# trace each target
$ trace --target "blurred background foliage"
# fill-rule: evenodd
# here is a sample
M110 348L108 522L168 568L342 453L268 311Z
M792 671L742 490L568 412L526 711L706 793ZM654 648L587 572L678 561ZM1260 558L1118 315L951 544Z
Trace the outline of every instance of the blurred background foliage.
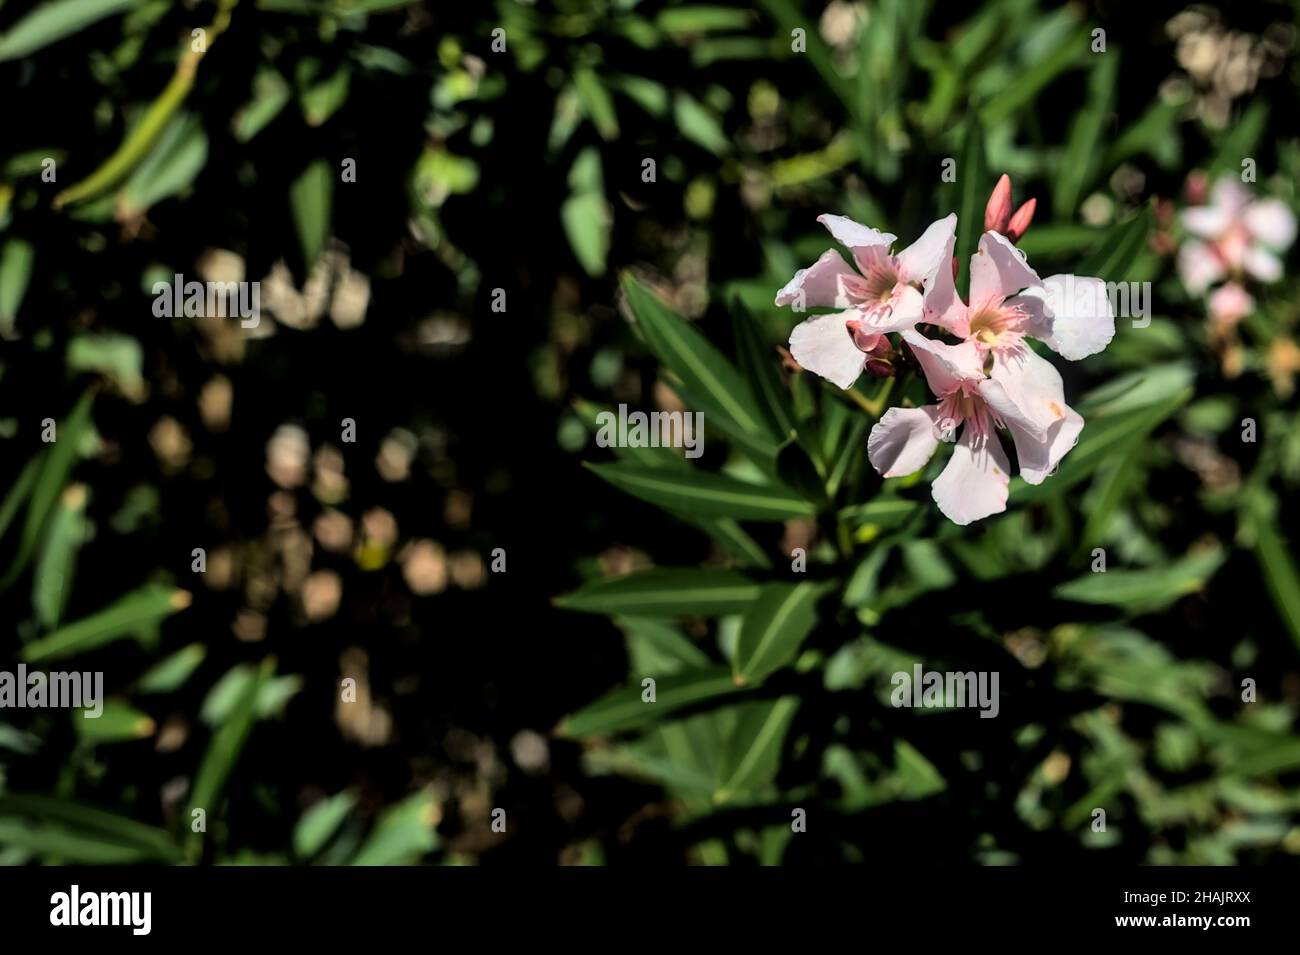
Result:
M1295 401L1297 282L1284 277L1226 339L1173 269L1188 176L1259 168L1255 190L1297 204L1297 4L766 1L744 6L624 0L455 5L384 0L9 0L0 4L0 80L6 92L0 167L0 603L9 627L1 659L52 669L103 670L109 701L99 721L51 710L0 713L0 859L7 862L399 863L864 861L882 852L949 861L1263 862L1300 854L1300 584L1289 542L1300 453ZM771 305L775 290L829 245L814 217L839 212L907 237L952 210L968 249L1000 172L1039 207L1022 247L1038 269L1154 283L1149 327L1122 320L1106 353L1061 371L1087 424L1080 444L1042 487L1013 486L1009 512L966 530L944 524L921 478L882 483L864 463L865 436L893 381L843 395L790 368L780 352L793 321ZM705 457L596 449L589 431L601 407L675 408L705 409ZM912 666L1001 672L1000 717L891 708L889 675ZM262 320L155 315L155 281L260 281ZM708 507L709 487L741 493L744 506ZM657 704L639 702L644 677L658 679ZM791 838L792 809L807 810L808 831ZM789 572L794 547L808 552L806 576ZM940 181L944 159L958 159L957 182Z

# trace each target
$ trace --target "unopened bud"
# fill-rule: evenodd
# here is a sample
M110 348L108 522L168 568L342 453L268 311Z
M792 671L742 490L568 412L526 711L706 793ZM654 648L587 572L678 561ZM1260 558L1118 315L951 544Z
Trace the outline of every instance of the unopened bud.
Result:
M1025 233L1032 221L1036 207L1036 198L1031 198L1022 205L1011 218L1004 232L1007 238L1013 243L1017 242Z
M984 227L986 231L1005 233L1012 209L1012 193L1011 180L1007 174L1003 174L998 181L988 201L986 207Z

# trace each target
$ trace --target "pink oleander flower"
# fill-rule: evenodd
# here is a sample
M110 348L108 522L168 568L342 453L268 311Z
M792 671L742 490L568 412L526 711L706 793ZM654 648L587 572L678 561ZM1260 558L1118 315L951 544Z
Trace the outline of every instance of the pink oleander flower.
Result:
M1177 268L1184 286L1192 295L1202 295L1213 285L1227 278L1240 278L1246 274L1266 284L1276 281L1282 276L1282 262L1278 255L1289 248L1296 236L1296 217L1285 203L1276 199L1254 200L1236 176L1226 175L1216 181L1211 191L1209 204L1190 207L1181 212L1180 221L1191 235L1178 250Z
M953 441L959 428L961 432L947 465L932 485L932 496L943 515L962 526L1006 509L1010 466L995 429L1001 425L1013 429L1019 454L1022 440L1034 439L1033 449L1044 444L1042 433L1023 414L999 382L984 375L984 357L973 340L953 346L924 336L910 329L901 335L910 346L938 403L917 408L890 408L873 428L868 441L868 460L885 477L905 476L921 469L931 459L940 441ZM1046 468L1049 459L1045 455L1035 462Z
M794 329L790 338L791 355L803 367L848 390L870 362L877 369L889 351L886 334L912 328L926 316L926 299L939 274L947 274L955 232L956 215L932 223L915 243L895 255L889 251L897 236L866 227L843 216L824 215L817 217L837 241L851 250L856 270L848 265L837 250L828 250L810 268L802 269L776 295L777 306L792 305L797 312L810 308L840 308L840 312L808 318Z
M994 429L1005 426L1014 442L1022 478L1034 485L1046 479L1077 441L1084 421L1065 401L1061 374L1027 344L1026 338L1036 338L1067 359L1082 358L1102 350L1114 336L1114 318L1104 284L1099 279L1060 274L1042 280L1004 235L986 231L970 264L970 304L960 299L947 269L937 276L926 302L926 319L962 341L955 346L928 339L914 330L903 333L940 404L919 409L890 409L874 427L869 440L869 460L885 478L914 473L930 459L940 439L951 439L958 424L966 423L952 459L933 485L933 497L946 517L961 525L1005 510L1009 466Z

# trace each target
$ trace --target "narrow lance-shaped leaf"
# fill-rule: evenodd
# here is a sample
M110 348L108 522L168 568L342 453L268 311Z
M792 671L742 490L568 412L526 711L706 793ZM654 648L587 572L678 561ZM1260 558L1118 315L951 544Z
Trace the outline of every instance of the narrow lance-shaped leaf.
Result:
M732 800L739 794L759 789L771 783L778 770L786 736L800 701L796 696L787 696L771 702L757 702L745 705L728 744L723 782L715 794L715 800L720 803Z
M651 616L712 616L739 613L760 593L760 587L741 572L717 568L658 568L591 582L567 595L555 599L556 605L566 609L594 613Z
M774 484L752 484L712 473L696 471L679 473L660 469L649 469L627 464L588 465L590 470L622 490L662 507L708 516L731 517L740 520L779 521L797 517L812 517L816 512L815 505L789 488Z
M738 692L730 672L722 667L704 668L655 678L655 696L653 702L647 699L648 689L639 683L620 688L568 717L556 731L561 735L574 737L614 733L650 724L679 709Z
M697 331L679 317L628 273L624 273L622 285L639 327L659 359L680 378L691 394L708 405L702 409L706 415L717 414L725 417L743 431L770 444L774 453L779 437L773 434L758 410L751 390L734 367Z
M733 662L733 672L738 684L755 683L793 660L799 649L816 624L815 604L826 589L826 585L818 582L806 581L795 584L775 583L765 585L758 599L752 603L745 613Z
M257 718L257 703L260 690L273 672L274 660L266 660L257 670L256 677L248 682L237 704L225 723L215 732L196 775L188 808L183 821L188 828L195 810L203 810L206 815L215 815L220 796ZM201 853L202 833L192 831L188 834L187 849L192 858Z
M41 639L28 644L20 655L26 662L37 662L61 658L94 649L115 640L153 628L164 618L190 605L191 597L189 592L151 583L125 596L104 610L62 628Z

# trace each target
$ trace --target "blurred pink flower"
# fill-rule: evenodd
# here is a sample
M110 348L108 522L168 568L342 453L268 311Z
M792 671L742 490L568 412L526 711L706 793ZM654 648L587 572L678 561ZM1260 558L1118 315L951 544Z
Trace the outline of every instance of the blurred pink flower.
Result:
M841 312L809 318L794 329L790 338L791 355L803 367L847 390L857 380L871 356L880 356L884 334L910 329L926 315L926 298L938 275L947 273L955 233L956 215L932 223L915 243L893 256L889 250L897 236L866 227L843 216L823 215L818 218L836 240L851 250L857 270L848 265L837 250L828 250L810 268L802 269L776 295L777 306L792 305L797 312L809 308L841 308Z
M1225 278L1247 275L1267 284L1277 280L1283 275L1280 254L1290 247L1296 236L1296 218L1288 206L1279 199L1252 200L1250 193L1235 176L1225 175L1217 180L1211 190L1209 204L1186 208L1179 219L1191 235L1180 247L1177 264L1180 277L1189 294L1200 295Z
M1244 318L1252 312L1255 306L1255 300L1239 283L1230 281L1217 288L1210 295L1207 301L1212 335L1223 337Z

